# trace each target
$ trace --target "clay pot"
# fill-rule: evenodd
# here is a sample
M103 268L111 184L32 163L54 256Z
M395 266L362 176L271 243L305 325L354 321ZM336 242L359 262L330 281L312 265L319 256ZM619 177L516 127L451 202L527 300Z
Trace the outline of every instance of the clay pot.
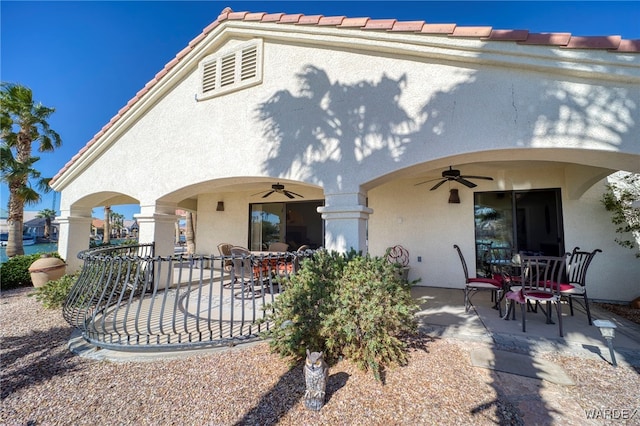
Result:
M40 259L36 260L29 268L32 283L36 288L44 286L47 282L61 278L66 273L66 264L59 258L43 255Z

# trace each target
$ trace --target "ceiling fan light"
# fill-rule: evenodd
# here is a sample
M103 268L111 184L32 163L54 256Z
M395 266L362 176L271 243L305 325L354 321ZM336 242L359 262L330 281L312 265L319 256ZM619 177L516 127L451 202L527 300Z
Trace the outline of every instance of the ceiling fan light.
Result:
M448 203L459 204L460 202L459 194L457 189L452 188L451 190L450 188L450 196L448 202Z

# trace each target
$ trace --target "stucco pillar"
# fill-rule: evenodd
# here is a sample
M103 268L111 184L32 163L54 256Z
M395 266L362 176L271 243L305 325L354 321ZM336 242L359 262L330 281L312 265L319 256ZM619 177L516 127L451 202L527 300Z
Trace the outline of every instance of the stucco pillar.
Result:
M72 215L68 212L62 211L62 215L55 218L59 225L59 229L58 252L67 264L67 273L72 273L78 270L84 263L77 258L78 253L89 248L89 242L91 231L91 222L92 224L91 209L87 211L88 216L82 216Z
M141 213L133 215L139 225L138 238L139 243L155 243L155 256L169 256L174 254L175 246L175 224L179 217L175 213L176 206L159 206L161 205L145 206L141 206Z
M317 208L325 222L325 248L330 251L347 252L352 248L365 254L368 252L367 243L367 224L369 215L374 211L366 206L366 198L364 194L358 193L325 194L325 206Z

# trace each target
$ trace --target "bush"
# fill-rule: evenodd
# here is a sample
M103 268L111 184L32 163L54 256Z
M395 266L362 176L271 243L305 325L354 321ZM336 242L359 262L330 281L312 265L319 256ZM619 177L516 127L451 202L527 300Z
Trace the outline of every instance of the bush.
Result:
M265 320L273 322L273 326L267 335L272 338L270 342L272 351L278 353L284 357L292 357L296 360L300 360L306 357L306 348L316 352L324 349L324 339L320 336L321 319L331 307L330 302L334 285L338 281L347 262L347 257L334 252L322 250L315 253L313 257L302 260L300 271L290 277L284 285L286 289L268 309L273 309L272 314ZM353 251L348 256L355 256Z
M366 256L356 258L348 263L332 295L331 310L324 318L321 333L326 339L326 345L329 353L335 355L340 353L354 362L361 369L372 372L377 380L381 380L381 373L388 364L406 365L407 359L407 345L401 340L401 336L418 331L415 317L416 305L410 293L410 284L398 276L396 267L383 258Z
M44 253L37 253L35 254L14 256L0 266L0 274L1 280L0 289L3 290L25 286L31 286L32 284L30 274L28 270L32 263L39 259ZM50 252L49 255L53 257L61 258L57 252Z
M28 295L33 296L37 299L36 300L42 303L45 308L50 309L57 309L62 307L73 285L77 280L79 273L65 275L59 279L50 281L43 286L38 288L33 292Z
M307 349L314 351L324 351L326 359L331 363L344 356L366 371L372 371L377 380L381 380L381 373L386 366L393 364L404 365L407 361L407 346L401 339L404 334L416 332L417 324L414 315L417 307L410 294L411 284L398 277L396 268L383 258L356 255L354 251L344 255L333 252L319 251L312 258L304 260L300 271L291 277L284 291L270 307L274 311L266 318L274 324L266 336L271 338L270 344L271 350L285 357L292 357L296 362L304 359Z

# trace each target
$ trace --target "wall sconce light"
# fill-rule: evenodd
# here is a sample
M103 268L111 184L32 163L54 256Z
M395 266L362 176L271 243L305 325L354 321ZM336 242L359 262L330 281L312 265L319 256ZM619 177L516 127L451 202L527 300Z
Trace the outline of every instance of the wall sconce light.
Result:
M218 201L217 204L216 211L224 211L224 202L222 201Z
M459 192L458 194L458 189L450 189L450 196L448 202L449 203L453 203L458 204L460 203Z
M611 358L611 362L614 367L617 367L617 363L615 357L612 341L615 336L615 331L616 325L612 322L608 320L594 320L592 324L599 328L599 330L607 342L609 349Z

